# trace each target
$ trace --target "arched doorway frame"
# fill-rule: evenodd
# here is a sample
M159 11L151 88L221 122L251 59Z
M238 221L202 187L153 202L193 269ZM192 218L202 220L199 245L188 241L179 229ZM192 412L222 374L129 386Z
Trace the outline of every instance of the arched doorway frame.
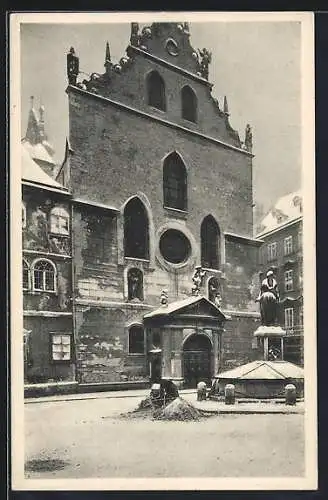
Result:
M214 361L214 348L213 341L207 333L203 331L197 331L192 333L191 333L183 340L182 347L182 375L184 379L184 383L186 387L191 387L195 388L199 381L203 381L209 383L212 376ZM193 338L202 337L207 340L209 348L208 350L200 349L186 349L186 344ZM205 368L206 363L209 363L209 365ZM188 355L185 353L194 353Z

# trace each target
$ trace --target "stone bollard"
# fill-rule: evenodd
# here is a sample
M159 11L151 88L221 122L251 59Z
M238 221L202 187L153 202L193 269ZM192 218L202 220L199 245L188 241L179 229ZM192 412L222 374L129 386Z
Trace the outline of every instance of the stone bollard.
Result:
M235 404L235 386L232 384L227 384L225 387L225 404Z
M201 401L206 400L207 396L206 383L201 381L197 385L197 401Z
M287 384L285 387L285 404L288 405L295 405L296 403L296 388L294 384Z

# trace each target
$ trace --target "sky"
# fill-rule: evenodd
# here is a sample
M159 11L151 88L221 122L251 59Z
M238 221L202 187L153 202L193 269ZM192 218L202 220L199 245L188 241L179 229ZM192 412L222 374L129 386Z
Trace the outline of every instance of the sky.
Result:
M254 22L190 22L191 44L195 49L206 47L212 52L209 79L214 85L212 93L221 102L226 94L228 101L231 124L239 133L243 141L246 123L251 123L253 135L253 189L255 203L266 211L282 196L301 187L301 24L296 21ZM34 96L34 107L38 108L42 103L45 108L45 126L49 141L55 148L55 159L61 163L64 154L65 140L68 135L68 110L66 66L66 55L70 47L74 47L80 59L80 70L88 74L95 72L104 73L105 42L109 42L112 61L117 62L124 54L130 38L130 23L100 24L37 24L23 23L21 27L21 115L22 138L25 134L30 103L30 96Z

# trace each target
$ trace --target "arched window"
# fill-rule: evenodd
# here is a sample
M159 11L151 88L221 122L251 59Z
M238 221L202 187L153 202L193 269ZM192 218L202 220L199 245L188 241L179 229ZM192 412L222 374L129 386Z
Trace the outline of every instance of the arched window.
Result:
M147 85L148 105L166 112L165 84L163 79L157 71L152 71L147 78Z
M124 211L124 253L125 257L131 257L145 259L149 259L149 234L148 219L145 207L139 198L136 197L130 200L126 205Z
M29 278L29 267L26 261L24 259L22 265L23 263L22 278L23 290L28 290L29 288L30 279Z
M67 236L69 233L69 215L67 211L62 207L54 207L50 213L50 232L53 233Z
M134 325L129 328L129 354L144 354L144 331L142 326L140 325Z
M175 151L164 159L163 172L163 184L164 206L186 211L187 209L187 175L186 168L180 156Z
M182 116L186 120L197 123L197 99L196 95L192 89L188 86L184 86L181 91Z
M219 246L220 232L219 227L217 223L213 217L210 215L205 217L201 225L201 263L204 268L218 269L220 265L220 244Z
M39 260L33 264L33 289L39 291L56 291L56 270L55 266L51 261L47 260Z
M128 280L128 300L138 299L142 301L143 299L143 275L142 271L136 268L132 268L128 270L127 278Z

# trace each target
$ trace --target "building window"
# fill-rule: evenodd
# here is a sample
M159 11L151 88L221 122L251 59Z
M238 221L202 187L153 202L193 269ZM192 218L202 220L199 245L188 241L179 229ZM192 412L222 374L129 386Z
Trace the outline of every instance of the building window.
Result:
M190 255L191 251L191 245L187 237L181 231L174 229L169 229L164 232L160 239L159 245L161 254L167 262L174 264L178 264L182 263L186 261Z
M71 334L52 334L52 361L71 361Z
M201 263L203 267L213 269L218 269L220 264L219 253L219 246L220 232L219 227L217 223L213 217L210 215L205 217L201 225Z
M23 290L27 290L30 288L30 284L29 267L26 261L24 259L22 265L23 263L22 280Z
M128 300L138 299L142 301L143 299L143 275L142 271L136 268L130 268L127 275L128 283Z
M132 198L126 205L124 211L124 251L125 257L130 257L144 259L149 259L149 232L148 219L145 207L139 198Z
M294 325L294 309L292 308L286 308L284 312L285 320L285 329L288 330L293 329Z
M27 218L26 215L26 206L24 202L22 202L22 228L25 229L26 227Z
M138 325L134 325L129 328L129 354L144 354L144 331L142 326Z
M284 238L284 255L288 255L292 253L293 249L293 237L291 236L287 236L289 237Z
M50 232L56 234L67 236L69 235L69 214L64 208L60 207L54 207L50 213Z
M51 261L47 260L39 260L33 264L33 289L37 291L56 291L56 270L55 266Z
M152 71L147 78L147 87L148 101L148 105L160 110L166 111L165 85L163 78L156 71Z
M285 271L284 275L285 281L285 291L292 291L293 289L293 271L291 270L287 270L289 271Z
M164 159L163 172L163 188L164 206L167 207L185 211L187 210L187 175L186 168L180 156L175 151Z
M181 91L182 113L182 117L186 120L196 123L197 119L197 98L195 92L188 86L184 86Z
M271 261L277 258L277 243L275 242L273 242L269 244L268 245L267 249L268 251L267 257L268 255L268 261Z

